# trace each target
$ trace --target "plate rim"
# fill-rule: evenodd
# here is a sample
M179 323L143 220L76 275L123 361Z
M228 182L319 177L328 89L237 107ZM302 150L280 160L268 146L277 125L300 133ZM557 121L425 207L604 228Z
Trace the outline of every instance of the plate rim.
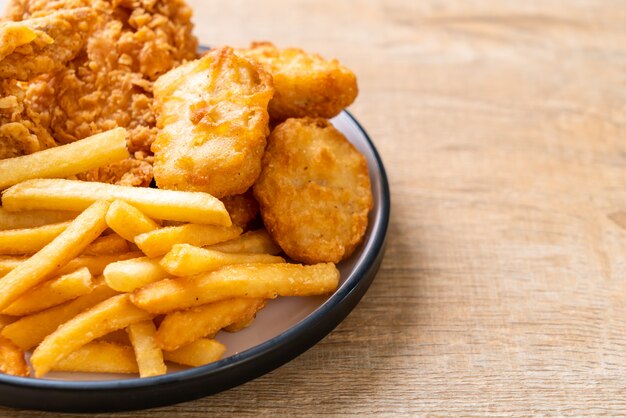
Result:
M374 158L375 168L378 174L377 181L380 191L380 219L370 237L371 249L346 279L340 288L321 305L299 322L277 335L263 342L238 353L207 365L178 371L164 375L145 378L136 378L96 381L77 381L38 379L0 374L0 392L0 404L12 407L23 407L54 411L100 411L129 410L174 403L206 396L231 388L260 376L285 364L306 351L317 343L339 325L358 303L369 287L377 272L383 257L390 220L391 198L387 174L381 157L369 135L358 120L347 109L343 111L364 137L366 143ZM86 409L81 401L75 405L69 404L55 406L56 402L45 404L38 404L38 398L25 403L19 393L22 390L34 391L40 395L46 391L58 395L70 393L79 396L89 393L95 394L147 389L161 387L168 391L169 386L187 381L194 382L214 376L236 371L242 368L249 369L245 377L233 378L220 387L203 388L200 395L182 396L179 393L174 402L155 397L135 399L133 404L119 408L114 405L104 405L90 404ZM271 363L254 366L255 361L271 357L279 348L288 346L293 347L280 359L275 358ZM306 335L310 329L316 329L316 336ZM329 322L321 325L320 320Z

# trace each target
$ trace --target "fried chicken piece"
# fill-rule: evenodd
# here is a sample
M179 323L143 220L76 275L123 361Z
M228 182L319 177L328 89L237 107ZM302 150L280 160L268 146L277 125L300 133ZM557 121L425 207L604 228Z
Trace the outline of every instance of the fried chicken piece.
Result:
M256 220L259 213L259 206L252 193L252 189L249 189L248 191L242 194L223 197L221 200L230 216L233 224L241 227L245 231L249 230L252 225L252 222Z
M274 97L269 105L269 111L272 121L282 121L288 118L315 117L331 118L337 115L346 107L353 103L358 94L356 75L336 60L327 60L316 54L310 54L300 49L293 48L279 49L271 43L266 42L252 43L250 48L242 51L246 56L257 61L272 75L276 91Z
M74 58L85 44L95 20L95 13L87 7L70 10L62 10L41 18L28 19L21 22L0 22L0 78L27 81L40 74L53 73L63 68L66 63Z
M56 142L42 123L41 115L27 103L22 84L15 80L29 80L41 74L59 70L68 61L74 58L84 45L90 31L90 27L96 15L88 8L80 8L75 10L55 12L45 17L25 20L21 22L0 22L0 159L9 158L31 153L54 146Z
M269 131L268 103L274 92L271 77L260 65L238 55L231 48L225 47L212 51L203 57L174 69L158 79L154 86L159 133L152 147L155 156L154 175L158 188L209 192L218 198L242 193L249 189L260 173L261 161Z
M261 216L269 233L286 254L295 260L306 263L338 262L350 255L362 240L368 224L368 215L373 203L367 163L363 155L337 130L327 120L319 118L290 119L275 128L269 137L267 150L264 156L262 173L252 189L260 205Z
M95 29L82 53L61 71L29 86L27 97L32 107L40 113L44 124L60 143L69 143L118 126L125 127L129 132L129 151L136 155L151 155L150 147L157 133L153 104L152 83L162 74L185 61L197 58L197 39L192 35L191 10L183 0L13 0L8 14L15 21L32 16L44 16L59 9L70 9L88 5L98 14ZM148 187L153 177L149 158L138 159L134 156L128 160L78 177L86 179Z

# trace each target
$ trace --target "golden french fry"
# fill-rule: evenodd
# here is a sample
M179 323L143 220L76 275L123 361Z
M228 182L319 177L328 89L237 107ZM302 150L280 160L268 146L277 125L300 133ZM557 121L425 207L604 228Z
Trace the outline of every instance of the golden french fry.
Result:
M339 272L333 263L326 263L307 266L286 264L251 264L227 266L215 271L195 276L161 280L134 291L131 297L132 302L144 310L155 313L166 313L227 299L243 297L248 298L274 298L278 296L309 296L327 294L337 289L339 278Z
M128 334L135 353L135 355L139 369L140 377L147 377L161 375L166 373L167 369L165 365L161 349L157 346L155 336L156 332L156 328L152 320L147 320L141 322L129 325L127 329Z
M185 346L173 351L164 351L163 354L166 361L168 361L188 366L197 367L205 365L220 359L226 350L226 347L217 341L212 339L199 339Z
M109 227L119 235L125 239L134 243L134 238L138 235L158 229L159 225L153 220L148 217L139 210L133 206L120 200L116 200L111 205L107 213L106 221Z
M182 311L173 312L165 316L156 333L157 343L162 349L170 351L175 350L194 341L207 336L212 336L223 328L242 320L249 320L260 309L265 305L265 300L258 298L237 298L220 301Z
M189 276L211 271L227 265L257 263L285 263L284 259L280 257L267 254L250 254L228 253L205 249L187 244L176 244L162 259L160 263L164 270L175 276Z
M165 227L154 231L139 235L135 237L135 242L140 249L149 257L155 257L160 256L170 251L175 244L185 243L200 246L209 245L231 239L241 234L242 230L239 226L232 225L228 227L211 225L191 224L186 224L179 226Z
M101 236L93 242L84 250L83 254L88 255L120 254L129 252L129 246L128 241L116 234L108 234L110 235Z
M153 318L152 315L131 303L128 294L114 296L83 312L60 326L52 334L48 335L34 351L30 359L37 378L43 376L58 362L72 352L95 339L118 329L124 328L134 323Z
M8 212L0 206L0 230L15 229L30 228L50 224L58 223L70 220L76 217L79 213L68 211L44 211L46 210L36 211Z
M128 253L106 255L88 256L82 255L73 259L62 268L55 273L59 275L67 274L86 266L94 277L101 275L106 266L114 262L135 258L143 256L142 252L130 252ZM26 260L28 258L22 257L12 257L8 256L4 257L0 256L0 277L4 276Z
M0 190L26 180L38 178L59 178L66 177L110 164L128 158L129 154L126 147L126 130L122 128L116 128L75 142L44 150L27 155L0 160Z
M277 255L281 253L282 249L273 241L265 229L259 229L259 230L247 232L232 240L204 247L212 250L230 253L253 253Z
M25 350L29 350L39 344L44 338L52 333L62 324L68 321L83 311L92 307L105 300L114 296L118 293L111 289L104 283L100 283L95 286L91 293L81 296L74 300L65 303L31 315L25 316L10 324L5 326L0 333L3 336L9 339L18 346Z
M109 203L104 201L98 201L82 213L59 235L52 241L38 252L20 264L10 272L0 279L0 310L4 309L26 291L44 280L79 254L107 228L105 218Z
M25 257L5 256L0 256L0 278L4 276L14 269L28 258Z
M104 373L138 373L138 366L133 351L132 347L101 341L93 341L71 353L54 365L52 370L56 371L77 372Z
M0 330L2 330L5 326L9 325L19 319L19 318L12 316L8 315L0 314Z
M9 340L1 336L0 337L0 372L7 374L26 377L29 376L30 372L24 356L24 351L18 347Z
M92 288L92 276L86 266L76 271L42 283L26 292L1 312L4 314L20 316L26 315L46 309L60 304L91 292Z
M0 231L0 254L12 255L27 254L31 254L35 253L51 242L56 237L60 234L69 226L69 222L60 223L29 228L6 230Z
M44 209L51 210L69 210L78 211L83 210L97 200L122 200L134 206L150 218L228 226L232 224L229 216L222 202L207 193L199 192L187 192L125 186L73 180L53 179L37 179L23 182L11 187L3 192L2 199L3 207L9 211Z
M232 333L238 332L249 327L253 323L257 313L259 311L266 305L267 300L264 299L264 303L259 306L258 309L248 311L245 316L243 316L238 320L223 328L223 330L227 332Z
M141 257L112 263L105 267L103 275L107 284L112 288L121 292L130 292L146 285L163 279L169 277L168 273L163 269L159 263L160 259L151 259L147 257Z

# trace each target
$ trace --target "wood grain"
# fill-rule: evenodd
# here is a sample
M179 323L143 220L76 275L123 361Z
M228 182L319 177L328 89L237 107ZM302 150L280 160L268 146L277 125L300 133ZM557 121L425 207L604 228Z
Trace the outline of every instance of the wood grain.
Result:
M386 259L376 280L361 304L329 337L302 356L274 372L228 392L179 405L115 416L152 417L356 415L626 415L626 8L623 1L545 1L325 0L194 2L198 34L204 43L243 46L252 40L269 39L283 46L295 45L340 59L358 73L361 95L351 110L370 132L388 168L392 190L393 212ZM50 414L0 409L0 414L17 417L42 417Z

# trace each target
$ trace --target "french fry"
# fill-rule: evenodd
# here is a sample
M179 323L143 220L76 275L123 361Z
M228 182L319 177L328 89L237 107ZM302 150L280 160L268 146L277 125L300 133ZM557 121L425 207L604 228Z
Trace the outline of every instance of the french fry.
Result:
M261 310L265 305L266 299L264 302L257 310L253 311L253 310L249 311L246 315L229 325L222 329L227 332L232 333L238 332L252 325L256 316L257 312Z
M158 224L133 206L120 200L116 200L111 205L107 213L106 221L109 227L119 235L125 239L134 243L134 238L138 235L149 232L159 228Z
M95 339L118 329L124 328L132 324L153 318L151 314L137 307L131 303L128 294L114 296L83 312L63 324L52 333L46 337L34 351L30 359L37 378L43 376L56 364L67 355Z
M140 257L144 254L138 252L131 252L118 254L100 255L82 255L73 259L64 267L57 272L60 274L67 274L67 273L82 267L87 267L93 276L96 277L102 275L107 265L119 261Z
M91 292L92 288L92 278L91 274L87 268L84 267L76 271L42 283L35 287L25 293L3 310L3 314L19 316L26 315L46 309L60 304Z
M66 264L81 252L106 229L105 218L109 203L104 201L98 201L82 213L59 235L52 241L38 252L20 264L10 272L0 279L0 310L4 309L21 295L50 276L53 272Z
M18 347L9 340L1 336L0 337L0 372L11 375L27 377L30 373L28 366L25 359L24 351Z
M112 263L105 267L103 275L107 284L112 288L121 292L131 292L136 289L170 276L161 266L158 259L151 259L147 257L141 257Z
M259 229L259 230L247 232L238 237L228 241L204 247L212 250L230 253L252 253L276 255L280 254L282 250L271 238L265 229Z
M68 226L69 222L60 223L29 228L6 230L0 231L0 254L12 255L27 254L33 254L40 250L65 230Z
M14 322L19 318L12 316L8 315L0 314L0 330L2 330L5 326L9 325Z
M101 341L93 341L71 353L54 365L52 370L56 371L75 372L104 373L138 373L138 367L132 347Z
M128 158L129 154L126 147L126 130L122 128L117 128L68 144L40 151L32 154L0 160L0 190L29 179L42 178L66 177L110 164Z
M82 255L73 259L61 269L55 273L59 275L67 274L86 266L94 277L102 274L105 267L113 262L136 258L144 255L140 252L130 252L128 253L106 255L90 256ZM22 257L0 256L0 277L2 277L25 261L28 258Z
M129 245L127 240L114 233L108 235L102 236L98 238L88 246L86 248L82 253L86 255L105 255L127 253L129 252Z
M134 206L147 216L156 219L230 226L232 222L222 202L207 193L174 191L149 188L141 188L75 180L53 179L35 179L20 183L4 191L2 195L2 203L4 208L9 211L32 210L44 209L49 210L60 210L81 211L97 200L121 200Z
M199 339L185 346L173 351L164 351L163 353L165 360L176 363L189 366L196 367L202 366L219 360L223 355L226 350L226 347L217 341L212 339Z
M70 220L76 217L79 213L68 211L44 211L46 210L36 211L8 212L0 206L0 230L15 229L30 228L50 224L58 223Z
M76 299L65 303L31 315L25 316L10 324L5 326L0 333L3 336L9 339L18 346L24 350L28 350L38 345L44 338L52 333L62 324L68 321L83 311L92 307L103 301L115 296L117 292L111 289L105 283L100 283L95 286L91 293L87 294Z
M242 231L240 227L233 225L228 227L211 225L191 224L187 224L179 226L165 227L135 237L135 242L140 249L149 257L155 257L160 256L170 251L175 244L180 244L185 243L200 246L209 245L232 239L240 235Z
M154 313L166 313L232 298L274 298L278 296L309 296L327 294L337 289L340 273L332 262L308 266L289 264L248 264L227 266L215 271L196 276L161 280L134 291L131 297L132 302L142 309Z
M174 312L166 315L160 325L156 334L157 344L164 350L172 351L201 338L214 335L223 328L242 320L249 320L260 309L265 305L265 300L258 298L235 298L221 301L181 311Z
M187 244L176 244L162 259L160 263L164 270L175 276L189 276L211 271L227 265L255 263L285 263L284 259L280 257L267 254L250 254L228 253L205 249Z
M161 349L157 346L155 338L156 330L155 326L152 320L147 320L141 322L129 325L127 329L128 334L135 353L135 355L139 369L140 377L147 377L161 375L166 373L167 369L165 365Z

